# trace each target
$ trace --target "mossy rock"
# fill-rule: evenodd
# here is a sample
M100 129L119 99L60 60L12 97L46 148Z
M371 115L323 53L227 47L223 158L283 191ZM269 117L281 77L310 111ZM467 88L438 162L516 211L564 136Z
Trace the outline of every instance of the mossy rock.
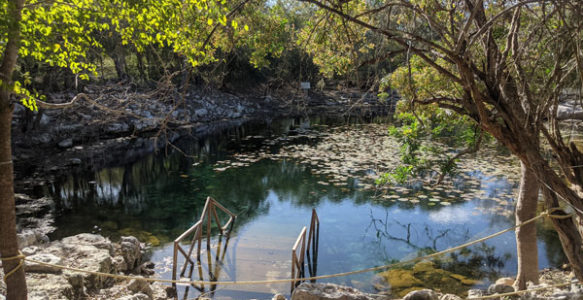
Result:
M379 274L390 287L392 295L403 297L409 292L416 290L427 288L433 289L444 293L448 293L462 295L466 293L469 287L479 282L479 281L471 279L462 275L453 273L436 267L434 263L430 261L424 261L414 265L411 269L395 269L380 273Z
M463 285L472 286L479 283L481 282L478 280L471 279L465 276L458 274L453 274L452 272L451 276L461 282Z
M417 263L413 268L414 275L415 274L427 272L430 272L435 270L435 265L433 262L429 261L424 261Z
M411 270L395 269L396 270L391 270L383 272L379 274L390 286L392 290L409 288L413 286L422 286L423 282L416 278Z
M123 236L132 236L136 237L139 241L147 243L153 246L158 246L161 244L159 239L151 233L146 231L142 231L131 228L124 228L118 231Z

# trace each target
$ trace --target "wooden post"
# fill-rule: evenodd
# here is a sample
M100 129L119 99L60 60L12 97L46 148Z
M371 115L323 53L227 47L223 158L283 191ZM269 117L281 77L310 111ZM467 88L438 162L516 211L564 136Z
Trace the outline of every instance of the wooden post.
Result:
M218 263L218 258L220 255L220 249L221 239L219 242L219 248L217 254L217 259L214 273L210 266L212 265L210 246L211 246L211 222L214 217L220 232L223 236L230 224L229 233L232 229L236 216L213 199L211 197L207 197L206 201L199 220L196 223L174 240L173 256L172 277L173 281L177 279L178 263L178 253L182 254L185 258L185 262L181 270L181 277L183 277L189 264L190 264L189 278L191 278L196 263L191 259L192 253L196 243L197 251L197 265L199 272L200 279L203 280L202 264L200 262L203 228L206 216L207 238L207 244L209 263L209 271L214 281L218 280L218 274L220 271L220 267ZM229 216L229 220L222 226L216 210L217 206ZM180 246L180 242L186 239L190 234L194 234L187 252ZM192 285L203 293L204 290L204 284L199 287ZM222 255L224 259L228 242L227 240ZM217 285L211 285L211 289L215 288ZM176 283L172 286L176 289Z
M178 251L177 246L178 242L176 241L174 241L173 256L173 265L172 280L176 280L177 279L176 272L177 274L178 256ZM176 290L176 284L174 283L172 285Z

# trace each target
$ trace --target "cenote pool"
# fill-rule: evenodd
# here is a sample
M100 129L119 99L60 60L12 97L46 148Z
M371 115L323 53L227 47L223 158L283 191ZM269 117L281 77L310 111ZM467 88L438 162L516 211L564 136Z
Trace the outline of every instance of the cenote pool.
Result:
M221 239L221 250L213 247L210 260L203 254L203 279L216 278L220 281L279 279L289 278L291 271L291 248L303 226L308 226L312 208L317 210L320 222L317 274L322 275L344 272L382 265L438 251L506 229L514 224L513 212L518 167L515 162L496 153L485 153L461 161L458 175L443 185L433 186L417 180L403 186L387 185L375 188L374 181L380 174L398 164L398 145L385 134L387 125L382 123L356 124L312 118L282 120L268 124L254 123L206 137L182 139L177 145L183 153L171 148L123 165L89 173L75 173L46 188L45 193L56 198L58 213L53 239L84 232L95 232L115 240L124 235L133 235L151 244L150 259L156 263L156 272L163 278L171 278L173 240L198 220L207 196L211 196L238 216L229 239ZM401 295L413 286L424 286L462 294L472 287L483 286L502 276L515 274L516 268L515 238L511 232L481 244L436 260L385 273L368 273L324 280L375 293L390 290L384 278L391 280L393 295ZM248 299L270 299L273 293L289 294L290 284L203 287L205 295L219 298ZM547 224L540 222L538 226L540 268L561 265L564 261L558 239ZM200 290L182 288L178 296L192 298L201 294ZM404 284L401 279L417 276ZM191 279L200 280L198 271ZM212 245L219 243L215 234Z

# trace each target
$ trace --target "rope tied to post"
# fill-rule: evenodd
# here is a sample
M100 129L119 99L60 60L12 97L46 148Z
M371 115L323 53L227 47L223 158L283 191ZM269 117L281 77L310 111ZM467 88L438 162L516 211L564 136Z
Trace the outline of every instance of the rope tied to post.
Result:
M571 218L575 215L573 213L556 215L557 214L552 214L555 212L559 212L564 213L564 211L562 208L558 207L554 207L547 210L547 214L549 218L556 219L566 219Z
M22 252L18 251L19 254L15 256L7 257L2 257L1 260L4 261L8 261L19 260L19 261L18 265L4 275L4 281L6 282L8 278L21 268L23 267L26 257Z
M5 165L9 165L13 163L13 161L11 160L7 161L0 162L0 166Z

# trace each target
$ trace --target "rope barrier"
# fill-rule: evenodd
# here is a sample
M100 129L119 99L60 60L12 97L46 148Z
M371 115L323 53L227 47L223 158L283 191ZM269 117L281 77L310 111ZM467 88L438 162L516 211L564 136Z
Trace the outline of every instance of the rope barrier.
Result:
M368 268L354 271L325 275L316 276L305 278L295 278L267 280L245 281L215 281L193 280L194 281L135 277L135 276L113 274L86 270L70 267L42 262L27 258L23 259L33 263L60 269L118 279L138 279L150 282L157 282L169 284L184 285L254 285L297 282L298 281L306 281L326 279L346 276L377 271L384 270L417 262L428 259L433 258L465 248L474 245L516 229L520 227L536 221L544 217L561 218L566 216L558 216L549 214L559 209L555 208L543 212L539 215L514 226L479 239L462 244L458 246L441 251L421 257L414 258L409 260L386 265Z
M1 260L4 261L20 260L17 266L15 267L4 275L4 281L6 282L8 278L21 268L22 268L24 264L24 260L26 259L26 256L22 254L23 253L19 251L19 254L15 256L9 257L2 257Z
M5 165L9 165L13 163L13 162L11 159L10 161L6 161L0 162L0 166Z

